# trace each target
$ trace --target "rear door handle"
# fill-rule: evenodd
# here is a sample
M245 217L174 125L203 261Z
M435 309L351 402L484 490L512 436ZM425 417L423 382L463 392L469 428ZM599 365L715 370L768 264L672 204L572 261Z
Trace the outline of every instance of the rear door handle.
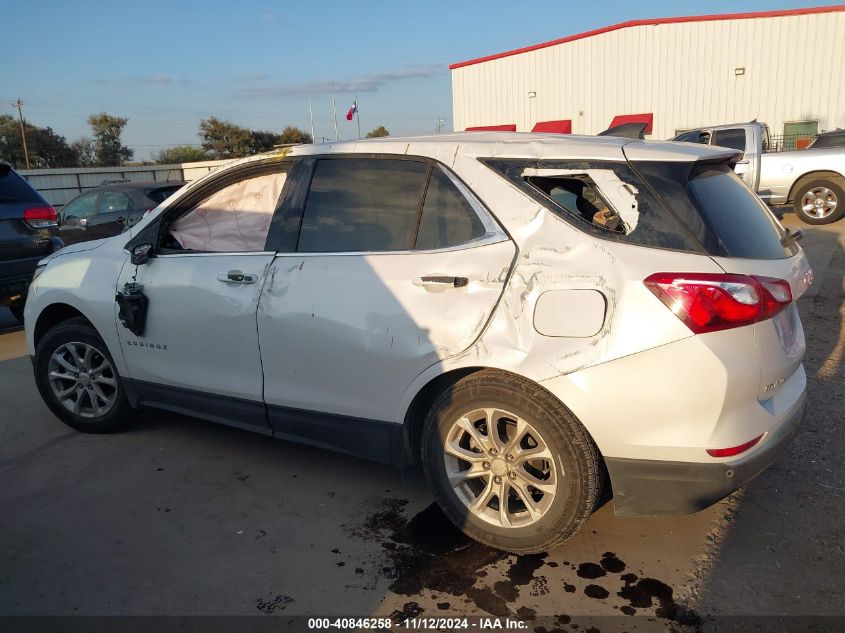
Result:
M217 276L218 281L229 284L249 284L256 283L257 279L257 275L250 274L246 274L239 270L231 270L226 273Z
M467 277L432 275L428 276L424 276L418 279L416 285L420 285L426 287L463 287L467 286L469 281Z

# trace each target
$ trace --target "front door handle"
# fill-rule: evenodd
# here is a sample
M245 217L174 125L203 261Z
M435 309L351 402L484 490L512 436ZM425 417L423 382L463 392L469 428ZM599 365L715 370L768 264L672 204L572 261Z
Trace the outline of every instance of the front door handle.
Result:
M469 279L466 277L435 275L428 275L415 280L415 285L420 285L424 287L438 288L453 287L467 287Z
M220 282L231 284L251 284L257 282L257 275L243 273L241 270L231 270L226 273L218 275L217 278Z

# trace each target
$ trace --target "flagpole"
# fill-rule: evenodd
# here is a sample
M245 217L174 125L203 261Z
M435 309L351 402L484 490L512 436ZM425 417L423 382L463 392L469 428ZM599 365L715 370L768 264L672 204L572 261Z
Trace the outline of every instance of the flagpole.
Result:
M333 79L331 82L332 97L333 111L334 117L335 139L336 141L339 140L338 133L337 115L336 108L336 104L334 88Z
M358 137L359 141L361 139L360 118L360 114L359 103L356 94L355 103L356 113L356 117L358 129Z
M314 131L314 127L313 112L311 96L309 95L308 102L309 100L310 129L311 128L312 143L316 142Z

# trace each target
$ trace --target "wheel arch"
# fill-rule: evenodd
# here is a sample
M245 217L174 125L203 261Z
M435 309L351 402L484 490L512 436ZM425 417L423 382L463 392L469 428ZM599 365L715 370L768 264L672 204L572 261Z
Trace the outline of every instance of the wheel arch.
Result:
M795 195L803 184L809 181L817 179L831 179L837 181L841 186L845 187L845 176L838 172L830 170L815 170L803 174L793 183L787 196L787 203L792 204L795 199Z
M422 430L429 411L437 398L447 389L463 378L470 375L491 368L480 366L470 366L452 369L434 376L419 389L411 400L404 417L403 449L404 455L404 464L408 466L419 463L420 459Z
M74 318L82 318L96 331L97 329L89 318L78 309L66 303L59 302L48 305L38 315L33 331L33 344L36 348L45 335L49 330L63 322L67 321Z
M403 447L404 455L403 465L409 466L419 463L423 427L428 413L437 398L447 389L463 378L482 371L489 371L512 375L531 382L547 392L571 412L579 422L595 446L602 468L605 468L605 460L601 449L592 432L588 429L572 406L559 396L551 391L540 382L518 373L492 366L482 366L478 365L456 368L445 371L429 379L414 395L404 417L404 443Z

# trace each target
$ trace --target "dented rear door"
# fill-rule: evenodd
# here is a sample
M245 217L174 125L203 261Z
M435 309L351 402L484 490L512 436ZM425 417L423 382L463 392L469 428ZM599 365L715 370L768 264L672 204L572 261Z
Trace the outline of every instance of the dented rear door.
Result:
M316 168L305 208L297 252L277 255L261 297L258 320L266 400L271 422L278 433L302 434L302 430L290 430L291 410L303 410L394 422L399 400L416 376L432 365L469 348L479 337L498 303L517 249L491 218L465 242L440 249L441 244L412 240L404 249L397 235L399 218L384 219L402 208L410 191L415 196L418 173L430 202L438 195L454 197L454 191L433 193L433 181L447 172L438 166L421 160L427 171L404 164L395 166L398 174L389 173L390 167L355 162L354 157ZM456 225L431 222L435 235ZM417 201L408 202L406 213L417 214ZM411 227L428 226L428 221L411 218ZM315 224L308 218L322 214L322 223ZM360 217L372 208L376 211L364 221ZM362 250L341 252L359 246Z

